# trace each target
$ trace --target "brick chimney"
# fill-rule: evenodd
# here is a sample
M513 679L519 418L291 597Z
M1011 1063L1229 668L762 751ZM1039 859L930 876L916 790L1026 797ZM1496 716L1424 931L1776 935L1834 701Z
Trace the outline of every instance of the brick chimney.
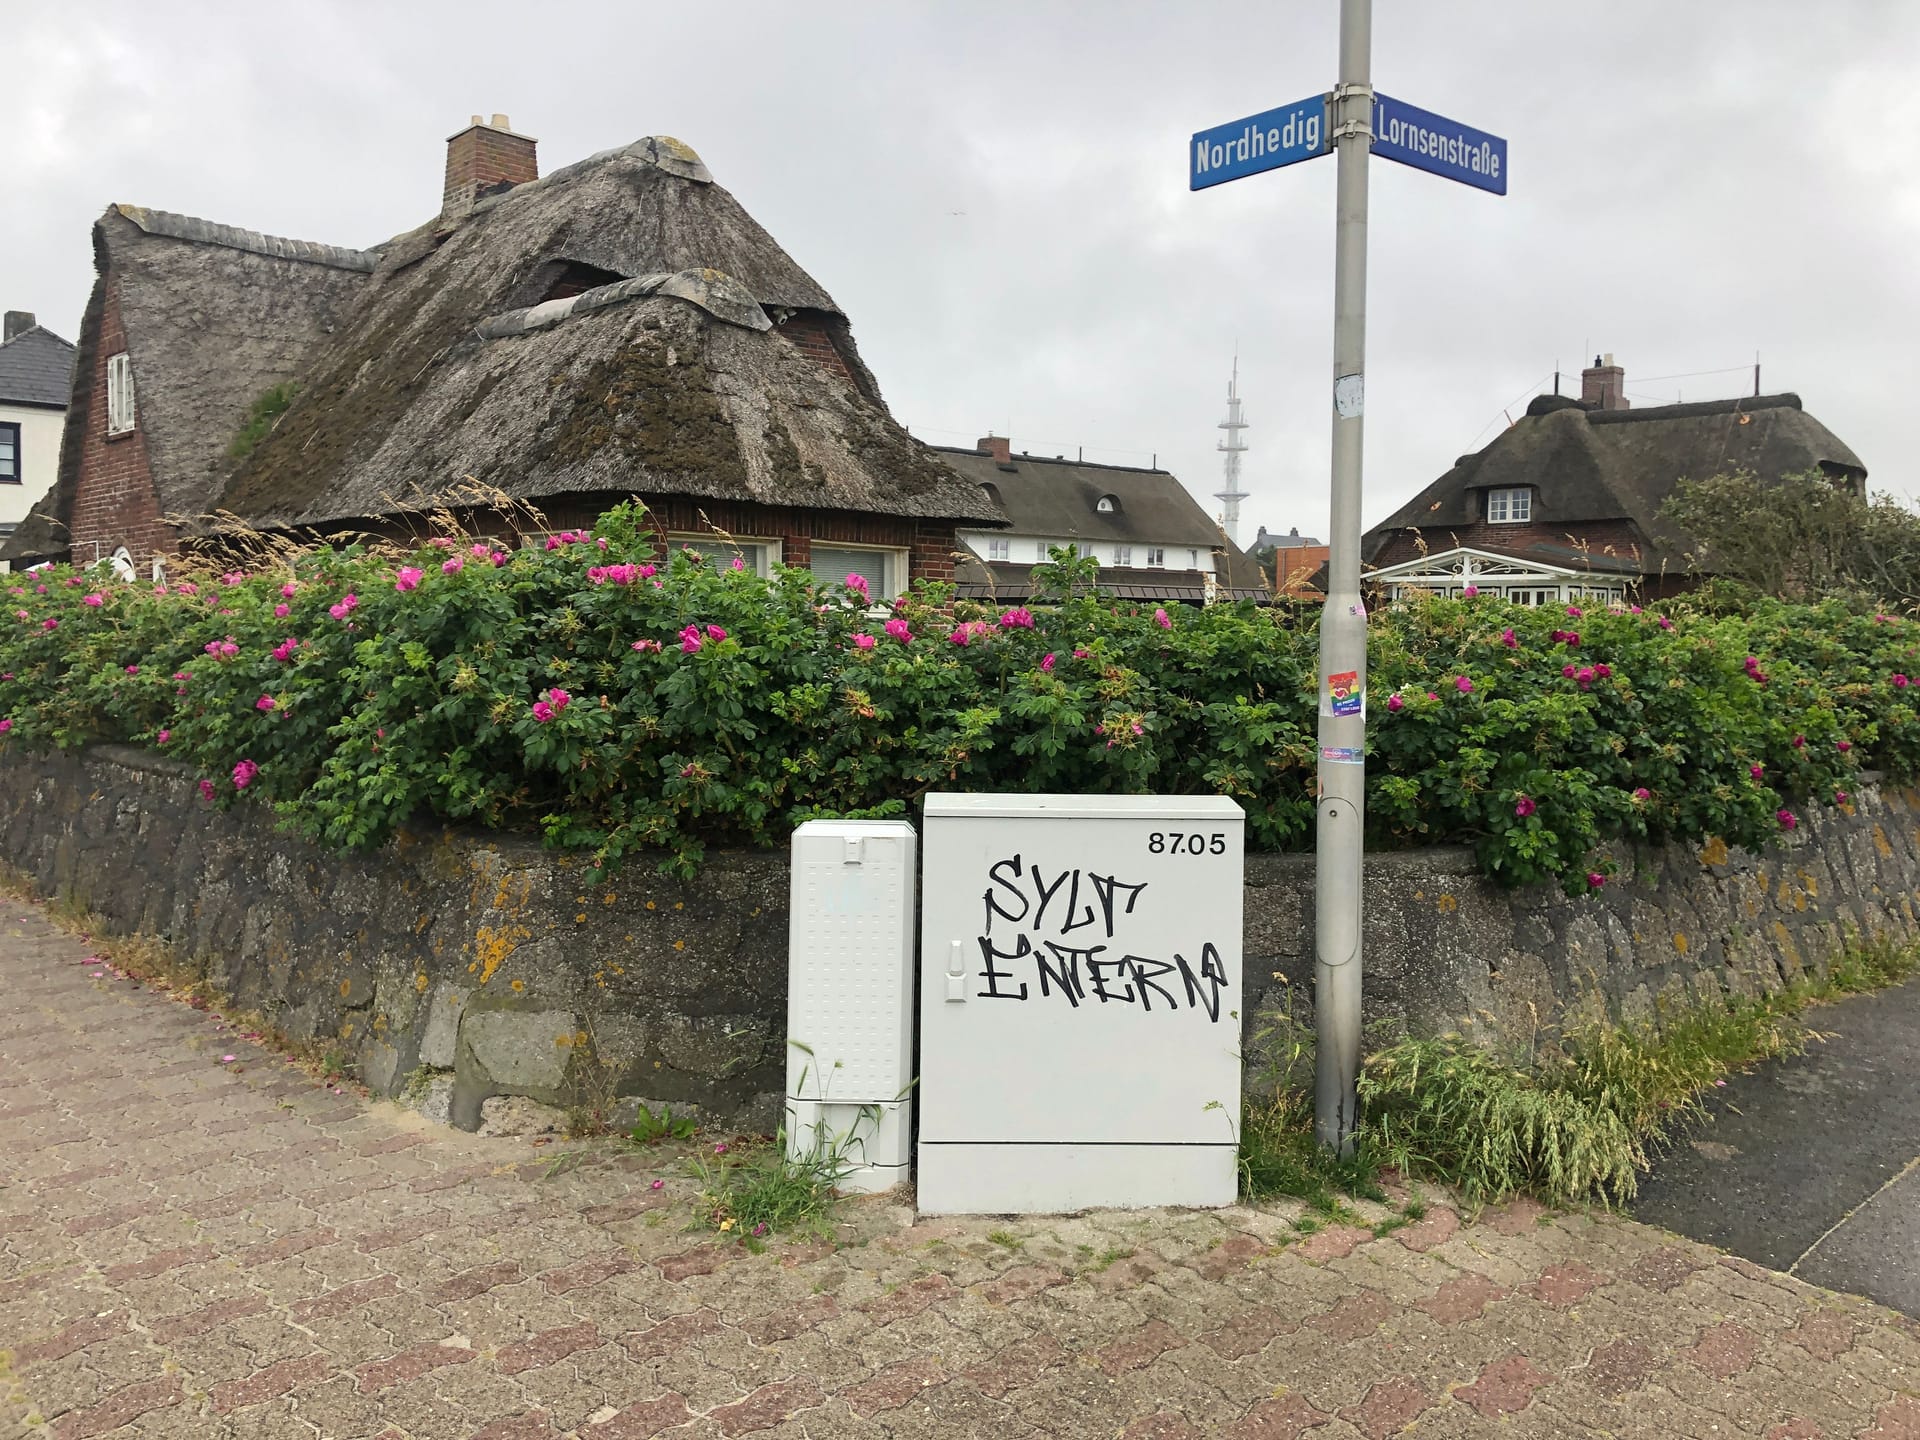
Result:
M1630 402L1624 394L1624 369L1616 364L1611 353L1596 356L1593 365L1582 371L1582 403L1590 407L1605 410L1621 410L1630 408Z
M0 335L0 340L10 341L36 326L35 313L9 310L4 313L4 331Z
M1001 466L1011 465L1010 446L1010 439L990 435L980 439L975 448L988 454Z
M453 218L465 213L482 197L538 178L536 139L511 132L507 115L493 114L490 122L475 114L469 126L449 137L443 197L443 214Z

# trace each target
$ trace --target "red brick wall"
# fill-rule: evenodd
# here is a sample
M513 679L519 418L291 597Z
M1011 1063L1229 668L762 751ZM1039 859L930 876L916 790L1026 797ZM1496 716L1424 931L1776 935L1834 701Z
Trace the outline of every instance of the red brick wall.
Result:
M878 546L907 550L909 579L953 580L953 553L960 548L952 522L890 517L849 511L797 509L740 502L697 500L678 497L653 497L648 503L650 517L660 534L700 534L716 528L741 538L776 539L781 542L783 562L799 568L810 563L812 543ZM608 496L572 502L557 501L545 508L550 527L561 529L588 525L612 502Z
M175 528L163 522L151 472L140 407L138 357L132 357L135 392L135 430L109 439L107 432L107 359L127 349L115 284L108 277L90 384L82 401L87 408L80 463L69 525L74 563L87 564L124 544L142 571L156 553L172 553L177 548Z
M853 372L834 343L825 318L814 312L798 312L779 323L776 330L823 368L852 386L857 386Z

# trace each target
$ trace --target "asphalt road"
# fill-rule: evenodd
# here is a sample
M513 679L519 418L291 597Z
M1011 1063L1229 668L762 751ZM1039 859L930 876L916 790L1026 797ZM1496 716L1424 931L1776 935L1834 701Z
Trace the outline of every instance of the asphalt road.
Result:
M1920 980L1810 1012L1808 1019L1823 1034L1802 1056L1767 1062L1714 1092L1711 1121L1691 1128L1655 1165L1630 1211L1637 1220L1665 1227L1822 1286L1861 1294L1920 1318Z

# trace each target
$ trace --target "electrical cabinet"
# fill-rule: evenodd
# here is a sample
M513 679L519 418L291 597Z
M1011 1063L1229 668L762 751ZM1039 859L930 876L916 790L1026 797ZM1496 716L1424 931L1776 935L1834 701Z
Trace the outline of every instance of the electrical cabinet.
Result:
M931 795L925 803L920 974L921 1059L917 1199L925 1213L1035 1213L1109 1206L1222 1206L1235 1200L1240 1113L1243 812L1226 797L1014 795Z
M792 843L786 1115L787 1153L794 1158L825 1152L842 1158L841 1190L872 1193L906 1181L910 1158L916 837L911 824L885 821L809 821L796 828Z

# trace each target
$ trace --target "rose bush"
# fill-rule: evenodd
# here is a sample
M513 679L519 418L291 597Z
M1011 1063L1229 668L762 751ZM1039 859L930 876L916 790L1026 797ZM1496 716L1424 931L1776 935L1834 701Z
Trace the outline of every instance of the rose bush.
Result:
M1070 556L1046 572L1058 593L1027 608L953 602L946 587L923 587L890 606L784 568L769 578L683 550L662 561L639 511L620 506L594 528L509 554L490 543L440 538L411 555L316 548L257 572L96 589L64 570L6 577L13 620L0 623L0 729L6 746L72 748L106 740L150 744L197 767L214 804L261 796L307 836L337 847L372 847L414 816L544 834L552 844L589 851L600 870L644 850L691 874L705 845L783 846L794 823L816 815L907 815L927 790L1226 793L1245 806L1251 847L1288 850L1312 843L1317 637L1311 624L1249 606L1149 610L1099 594ZM1906 678L1920 663L1911 621L1767 601L1736 615L1682 605L1580 615L1471 597L1383 609L1371 619L1369 842L1380 847L1465 842L1492 876L1515 883L1549 877L1577 890L1605 882L1592 853L1607 838L1720 838L1754 847L1779 836L1808 804L1837 803L1865 765L1904 780L1920 773L1920 723Z

